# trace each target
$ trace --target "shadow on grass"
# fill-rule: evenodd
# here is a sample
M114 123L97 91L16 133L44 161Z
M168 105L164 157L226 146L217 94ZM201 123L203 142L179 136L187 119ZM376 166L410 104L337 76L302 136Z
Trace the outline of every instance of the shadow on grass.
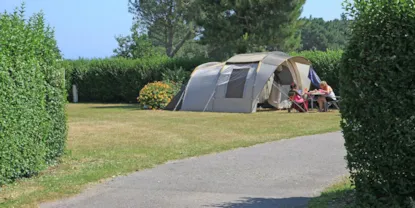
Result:
M129 104L131 105L126 104L124 105L108 105L96 106L92 106L88 108L101 109L120 109L137 110L142 110L139 105Z
M354 190L352 189L344 189L342 190L338 190L326 192L321 194L321 196L311 199L309 203L309 208L354 208Z
M206 205L205 207L226 208L306 208L309 200L310 200L310 198L304 197L282 198L252 198L246 197L238 201L219 204Z

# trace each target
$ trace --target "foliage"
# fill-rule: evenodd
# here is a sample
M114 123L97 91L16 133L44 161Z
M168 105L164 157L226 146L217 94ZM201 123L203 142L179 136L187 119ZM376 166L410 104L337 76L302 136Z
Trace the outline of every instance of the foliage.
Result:
M1 62L0 69L0 185L10 182L18 178L32 176L63 154L66 138L66 126L65 103L64 76L63 70L57 60L60 56L58 52L53 30L45 24L43 13L36 13L25 22L24 3L20 10L16 8L14 12L0 14L0 58Z
M296 49L294 46L298 47L300 39L297 32L300 23L298 20L301 14L302 7L306 0L283 0L279 1L271 0L248 0L244 1L222 0L199 0L197 13L201 16L197 16L197 24L203 28L201 39L202 43L210 46L210 56L218 58L225 58L237 53L242 53L266 50L267 47L280 50L289 51Z
M346 4L350 17L354 19L351 29L352 31L349 42L342 59L342 66L340 71L342 102L342 126L346 143L348 165L351 175L356 187L356 202L359 207L414 207L415 193L415 127L415 112L413 108L415 101L415 70L413 62L415 43L415 5L413 1L407 0L394 1L384 0L354 0Z
M340 63L343 51L332 51L330 50L325 52L323 51L305 51L298 53L291 53L292 56L302 56L306 58L311 61L314 69L321 79L327 81L328 83L333 89L336 95L338 95L340 86L339 78Z
M277 1L265 0L250 0L242 1L220 0L169 0L165 1L157 0L129 0L129 11L137 22L132 29L132 35L125 37L116 37L120 47L114 51L122 57L130 57L137 58L144 57L144 55L131 55L133 51L153 54L154 49L157 53L164 53L169 57L184 57L188 58L199 57L209 57L219 60L224 60L235 54L265 51L277 51L318 50L322 51L343 49L347 42L348 26L350 22L343 14L341 18L326 22L320 18L299 18L305 1L301 0L290 1L286 0ZM128 45L137 45L141 49L132 50Z
M116 37L117 42L119 47L113 50L115 57L132 58L136 59L139 58L148 58L156 56L161 56L165 53L163 48L154 46L150 39L149 39L148 35L144 34L139 34L138 30L139 28L138 23L134 23L131 29L131 35L127 36L120 36Z
M194 5L194 0L129 0L129 11L135 16L134 18L139 21L143 26L144 31L148 31L149 38L150 38L155 46L160 46L165 48L165 52L168 57L174 57L176 54L185 43L195 38L198 29L193 20L196 14L192 9Z
M176 83L172 82L161 82L160 81L156 82L150 83L145 86L141 90L137 99L141 106L146 109L164 109L170 102L173 97L177 94L180 89L180 85Z
M325 51L330 49L335 50L344 49L347 43L347 39L349 32L348 25L350 24L350 20L347 20L343 14L342 18L328 21L325 21L321 18L305 18L301 19L306 23L301 27L301 38L302 50L316 50Z
M166 57L154 57L143 59L127 59L121 58L97 59L87 60L83 59L72 61L65 61L67 65L66 76L71 83L66 86L69 93L69 100L72 100L71 86L73 84L77 85L79 101L84 102L136 102L137 92L148 83L166 79L178 82L187 80L190 73L197 66L209 60L202 58L189 59L179 58L174 59Z
M174 82L182 84L186 83L190 77L191 72L184 70L181 66L180 68L173 70L168 69L164 72L162 74L162 80L165 81Z
M176 55L177 58L194 58L201 57L208 58L208 46L200 44L199 41L193 40L191 40L186 42Z

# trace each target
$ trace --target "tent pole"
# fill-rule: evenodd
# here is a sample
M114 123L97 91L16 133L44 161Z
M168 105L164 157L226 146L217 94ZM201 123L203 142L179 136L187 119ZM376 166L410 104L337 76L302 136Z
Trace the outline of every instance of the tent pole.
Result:
M257 67L254 71L254 76L253 81L254 83L252 87L252 91L251 102L252 103L251 108L251 112L254 112L254 108L256 112L256 109L258 104L257 99L258 101L259 94L258 96L254 96L254 94L256 87L256 81L257 75L262 65L262 61L258 63Z
M176 107L172 110L175 111L176 111L176 110L178 106L182 100L184 96L185 92L186 91L183 91L180 97L180 98L175 106Z
M216 92L216 90L218 86L218 82L221 75L226 66L227 66L226 63L225 63L219 72L216 80L215 88L212 93L202 112L205 112L208 105L215 94Z
M204 113L207 107L214 95L216 91L216 86L215 89L211 95L203 110Z

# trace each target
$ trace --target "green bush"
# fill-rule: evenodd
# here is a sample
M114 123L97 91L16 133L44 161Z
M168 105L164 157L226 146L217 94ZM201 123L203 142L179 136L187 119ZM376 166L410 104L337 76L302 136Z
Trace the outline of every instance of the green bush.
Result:
M321 79L328 82L328 83L333 89L336 94L339 94L339 75L340 63L343 51L328 51L304 51L297 53L293 53L290 55L297 56L302 56L308 59L312 62L313 67Z
M6 13L0 14L0 58L1 62L0 67L0 185L10 182L21 177L27 177L37 173L62 154L64 149L66 138L65 94L64 81L64 70L57 61L59 56L54 38L53 30L46 26L42 14L34 14L28 21L24 21L24 9L23 5L20 12L16 9L14 13Z
M190 77L191 71L186 71L181 67L175 70L168 69L162 73L162 80L164 81L168 81L172 82L181 83L182 84L187 82Z
M156 57L147 59L135 59L137 60L118 58L85 60L65 61L66 69L67 84L68 95L68 99L72 101L72 84L76 84L78 89L78 97L80 102L136 102L137 92L147 84L151 82L165 80L163 79L179 82L187 80L192 70L197 66L208 61L205 59L173 59L165 57Z
M190 74L196 66L212 60L205 58L178 58L174 59L165 57L155 57L145 59L126 59L120 58L67 60L63 62L66 70L66 87L68 94L68 100L73 102L72 93L72 84L77 85L78 91L78 97L80 102L136 102L137 92L148 83L162 80L183 83L189 79ZM290 54L303 56L312 61L314 68L321 78L329 83L337 94L339 88L338 73L340 60L342 51L330 51L326 52L318 51L305 51L303 52Z
M164 109L175 95L177 94L181 87L179 83L169 82L162 82L158 81L156 82L150 83L145 86L141 90L137 99L141 106L145 109Z
M343 119L341 125L343 129L348 163L352 178L356 186L356 200L359 207L414 207L415 191L415 115L414 109L415 101L415 69L414 60L415 38L415 5L413 1L407 0L394 1L384 0L356 0L347 5L347 10L354 19L349 44L342 58L340 74L340 91L343 98L341 114Z

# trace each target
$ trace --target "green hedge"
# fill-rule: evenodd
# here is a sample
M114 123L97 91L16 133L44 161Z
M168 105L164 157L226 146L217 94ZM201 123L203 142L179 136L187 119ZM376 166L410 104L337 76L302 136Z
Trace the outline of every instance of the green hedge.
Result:
M77 85L79 102L135 102L139 92L147 83L164 80L179 81L183 81L187 79L191 71L197 66L209 60L203 58L183 59L173 59L165 57L155 57L150 59L135 60L118 58L100 59L65 61L67 82L68 98L72 102L72 84Z
M189 78L190 72L197 66L212 60L204 58L180 59L173 59L165 57L155 57L148 59L124 59L120 58L67 60L63 63L66 69L66 86L68 93L68 100L73 102L72 93L72 84L77 85L79 102L104 102L108 103L117 102L135 102L140 89L150 82L166 80L178 82L182 82ZM339 84L338 76L339 62L343 51L330 51L326 52L318 51L305 51L298 53L294 53L290 54L303 56L311 60L316 71L322 79L327 81L338 94Z
M334 92L338 95L340 86L339 81L339 77L340 63L343 51L332 51L304 51L297 53L291 53L291 55L296 56L302 56L310 60L316 72L322 80L327 81L329 85L333 88Z
M340 69L342 104L342 126L346 144L348 165L352 178L355 183L357 203L358 207L415 207L415 110L415 69L414 60L415 38L415 5L413 1L407 0L396 1L382 0L354 0L354 7L348 5L348 10L355 20L353 24L349 44L342 59L342 65Z
M65 106L64 69L59 67L56 59L60 56L56 51L56 44L52 30L45 26L43 14L35 14L28 21L24 20L23 7L21 11L16 10L13 14L6 13L0 14L0 64L0 185L10 182L18 178L30 176L45 168L47 164L52 162L63 153L66 139L66 125Z

